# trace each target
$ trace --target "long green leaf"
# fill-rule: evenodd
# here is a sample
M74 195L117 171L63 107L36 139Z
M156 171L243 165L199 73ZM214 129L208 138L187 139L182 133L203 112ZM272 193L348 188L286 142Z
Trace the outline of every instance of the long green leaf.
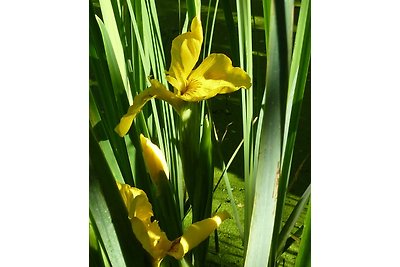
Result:
M304 224L304 228L301 240L300 245L299 251L296 260L295 267L311 267L311 200L310 200L306 217L306 220Z
M201 0L186 0L187 12L189 21L191 22L192 20L195 16L199 16L200 18L201 12L200 13L201 5ZM190 25L190 23L188 24Z
M283 211L285 202L294 147L303 98L310 59L311 36L310 33L310 7L309 0L303 0L302 2L296 36L295 48L294 50L289 79L286 110L285 125L283 140L281 167L281 178L279 182L278 198L277 202L275 226L273 241L274 245L278 243L278 237L281 226ZM278 248L277 246L273 246L272 253L276 255Z
M282 61L283 55L287 53L286 29L284 26L282 35L282 28L277 24L285 19L285 13L278 9L274 0L270 3L271 9L269 32L269 38L267 54L266 93L265 91L264 116L261 125L261 129L259 153L256 157L259 163L256 177L253 209L251 219L249 238L246 253L245 266L267 266L270 256L274 226L278 188L280 174L282 117L281 104L281 90L287 86L287 78L288 68L287 61Z
M114 54L115 60L115 65L112 65L118 68L118 71L114 71L122 77L122 87L117 89L124 89L129 97L129 92L128 87L125 60L120 34L117 24L121 25L118 11L115 5L115 1L103 0L99 0L103 19L104 23L104 27L102 31L104 37L104 32L107 32L110 45Z
M248 90L241 90L242 102L242 114L243 128L244 150L244 175L246 192L245 190L245 207L246 205L245 213L244 230L245 244L247 244L247 238L249 235L250 222L253 205L253 200L255 195L254 191L255 183L252 175L253 169L252 170L253 162L253 144L252 131L253 109L253 86ZM251 14L251 4L249 0L236 0L237 9L239 44L239 53L240 67L244 69L248 74L253 79L252 43Z
M235 25L232 8L231 5L230 0L222 0L222 6L224 13L225 20L228 30L227 35L228 33L231 49L231 53L233 65L237 66L239 63L238 33L237 34L238 31Z
M101 243L97 238L97 236L100 236L99 232L95 230L95 226L94 222L90 222L89 225L89 266L92 267L106 267L110 266L109 261L109 260L105 254L103 258Z

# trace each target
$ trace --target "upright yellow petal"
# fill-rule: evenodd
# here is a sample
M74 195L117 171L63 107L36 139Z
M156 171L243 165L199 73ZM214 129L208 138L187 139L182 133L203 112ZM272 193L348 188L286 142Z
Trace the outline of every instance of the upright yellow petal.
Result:
M225 219L230 218L229 212L223 211L218 213L211 218L205 219L190 225L183 235L183 236L175 240L167 254L172 256L177 259L181 259L186 253L192 249L197 246L209 236Z
M200 64L198 68L191 73L188 79L187 91L179 97L186 101L195 102L211 98L218 94L223 94L233 92L241 88L250 88L251 82L249 75L242 69L238 67L233 67L230 59L225 54L211 54Z
M171 54L171 63L167 78L168 82L178 91L178 95L184 92L186 87L186 81L190 73L193 69L198 60L200 53L203 37L202 27L200 19L197 17L195 17L192 22L191 27L191 31L182 34L178 36L174 39L172 43Z

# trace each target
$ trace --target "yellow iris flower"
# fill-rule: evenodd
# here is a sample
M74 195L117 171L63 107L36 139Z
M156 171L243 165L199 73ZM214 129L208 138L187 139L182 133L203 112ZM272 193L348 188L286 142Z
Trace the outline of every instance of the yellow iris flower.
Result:
M226 219L230 217L229 213L225 211L219 212L212 217L195 223L188 227L184 234L173 241L168 240L166 233L161 230L157 221L152 221L151 218L154 214L150 203L145 192L137 188L124 184L117 183L119 190L128 212L134 234L144 248L152 256L154 266L158 266L167 254L179 260L189 251L198 245L203 241Z
M115 130L122 138L129 130L134 119L146 103L146 102L155 97L165 101L172 105L179 113L187 102L196 102L214 97L218 94L230 93L242 88L250 88L251 82L249 75L239 67L233 67L230 59L225 54L210 54L195 70L194 68L198 60L203 40L203 32L201 22L199 18L195 17L192 22L190 31L177 36L172 42L171 55L171 65L166 77L167 81L174 87L174 94L170 91L162 84L154 79L150 80L151 86L134 97L133 103L125 114L121 119Z

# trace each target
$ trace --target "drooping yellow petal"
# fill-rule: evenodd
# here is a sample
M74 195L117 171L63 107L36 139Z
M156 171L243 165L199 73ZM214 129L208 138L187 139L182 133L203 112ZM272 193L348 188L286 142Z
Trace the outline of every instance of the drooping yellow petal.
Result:
M122 137L127 134L132 124L134 119L138 113L142 110L143 106L151 99L155 97L165 101L172 105L175 109L179 112L184 103L185 102L170 91L162 84L153 78L151 81L150 79L151 86L135 96L132 104L129 108L127 113L121 118L119 123L114 130Z
M140 93L134 97L133 103L129 108L127 113L120 119L120 123L118 124L114 130L117 132L120 137L122 137L127 134L132 124L134 119L138 113L142 110L143 106L151 99L155 96L154 92L154 88L151 86Z
M223 211L218 213L211 218L205 219L201 221L195 223L189 226L182 236L174 241L170 249L167 254L172 256L177 259L181 259L186 253L192 249L197 246L209 236L225 219L230 218L229 212Z
M161 176L162 178L162 173L160 176L160 172L163 172L168 179L169 177L169 171L167 163L163 153L159 148L159 147L152 143L149 139L145 137L141 133L140 137L141 145L144 159L147 170L152 180L157 185Z
M142 221L137 218L134 218L131 220L132 224L132 228L134 233L136 237L142 245L145 250L151 255L153 259L157 259L158 260L164 258L166 254L172 243L173 242L169 241L165 233L160 228L157 221L154 221L148 225L144 224Z
M250 88L251 82L249 75L245 71L238 67L233 67L230 59L225 54L211 54L200 64L198 68L191 73L188 79L188 83L186 91L179 97L186 101L195 102L211 98L218 94L223 94L233 92L241 88Z
M152 207L149 201L145 192L135 187L131 187L130 185L126 184L121 184L117 182L118 187L123 200L128 211L129 218L133 218L135 217L148 224L151 222L151 218L154 214L152 210Z
M166 233L160 229L159 225L157 221L153 221L149 226L148 231L149 237L152 243L151 244L153 252L152 254L153 258L157 259L161 259L165 257L167 252L171 246L172 242L168 240Z
M199 57L202 43L203 39L203 35L201 22L199 18L195 17L192 22L191 27L191 31L182 34L178 36L174 39L172 43L171 54L171 63L170 68L166 77L168 81L178 92L180 94L184 92L186 87L186 81L189 75L193 69Z
M154 259L159 260L164 257L171 246L172 242L168 240L166 233L161 230L157 221L150 222L153 215L152 207L144 191L126 184L121 184L117 182L117 184L124 202L128 210L129 218L131 222L133 231L136 237L142 245L143 247Z

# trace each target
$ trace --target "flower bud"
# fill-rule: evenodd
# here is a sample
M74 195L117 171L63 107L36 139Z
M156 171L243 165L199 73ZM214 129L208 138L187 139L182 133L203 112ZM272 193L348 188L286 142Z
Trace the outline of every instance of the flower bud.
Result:
M159 184L161 177L169 178L169 171L167 163L165 158L161 150L147 138L140 134L140 140L143 153L143 156L147 170L153 182L157 185Z

